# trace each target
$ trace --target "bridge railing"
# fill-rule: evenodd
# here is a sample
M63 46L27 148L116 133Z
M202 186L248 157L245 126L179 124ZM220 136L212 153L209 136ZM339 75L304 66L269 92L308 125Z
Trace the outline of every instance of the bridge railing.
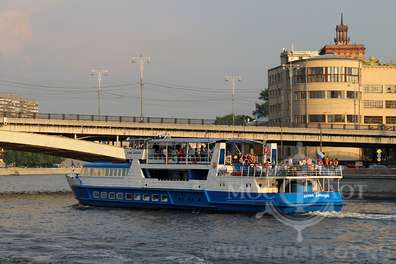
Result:
M126 116L95 115L79 114L67 114L45 113L30 113L0 112L0 117L19 118L44 119L49 120L80 120L93 121L116 122L128 122L151 123L180 124L189 124L212 125L232 125L232 121L225 120L205 119L181 118L157 117L148 117ZM333 123L335 124L325 123L312 123L308 124L295 124L287 126L277 126L279 127L307 128L326 129L357 130L373 130L392 131L396 131L396 125L370 124ZM239 121L235 123L235 125L244 126L263 126L272 127L276 126L266 123L251 121L253 122L243 122Z
M94 115L78 114L67 114L45 113L26 113L4 112L0 112L0 117L17 118L45 119L48 120L80 120L93 121L116 122L129 122L152 123L158 123L181 124L196 124L209 125L216 124L216 120L212 119L203 119L181 118L154 117L147 117L125 116Z

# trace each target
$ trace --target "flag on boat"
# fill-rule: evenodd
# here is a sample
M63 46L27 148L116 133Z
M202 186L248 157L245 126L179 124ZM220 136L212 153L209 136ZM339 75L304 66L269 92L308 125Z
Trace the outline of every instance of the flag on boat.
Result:
M322 160L325 156L324 153L319 150L317 150L316 156L318 160Z

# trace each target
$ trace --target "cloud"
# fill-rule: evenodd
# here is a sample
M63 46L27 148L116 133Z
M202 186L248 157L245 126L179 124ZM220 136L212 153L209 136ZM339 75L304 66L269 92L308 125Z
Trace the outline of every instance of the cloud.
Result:
M20 54L27 45L31 42L33 37L31 19L32 21L32 16L42 14L55 7L59 7L64 1L60 0L3 0L0 4L0 56L16 56Z
M14 56L20 54L24 48L32 39L31 12L24 9L17 9L12 8L0 11L0 56Z

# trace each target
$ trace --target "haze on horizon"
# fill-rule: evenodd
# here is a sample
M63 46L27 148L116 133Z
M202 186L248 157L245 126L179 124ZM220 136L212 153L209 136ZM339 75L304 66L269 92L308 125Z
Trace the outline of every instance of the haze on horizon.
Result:
M325 44L333 42L335 25L339 23L340 12L344 12L344 22L348 24L352 42L366 44L368 56L373 55L386 62L396 59L395 33L396 25L393 20L396 1L340 1L325 2L310 0L302 1L218 0L214 1L204 0L197 1L177 0L121 0L113 1L91 0L3 0L0 4L0 93L10 93L32 97L38 100L41 112L96 114L96 79L89 75L92 68L107 68L111 73L103 79L104 90L102 112L109 115L139 115L138 82L138 66L129 62L131 57L142 53L151 57L151 63L145 68L144 115L149 116L189 117L194 118L211 118L231 112L231 92L223 78L225 74L237 73L242 76L242 82L238 83L236 93L236 113L251 114L260 91L267 86L267 69L279 65L279 54L282 49L294 45L295 50L318 50Z

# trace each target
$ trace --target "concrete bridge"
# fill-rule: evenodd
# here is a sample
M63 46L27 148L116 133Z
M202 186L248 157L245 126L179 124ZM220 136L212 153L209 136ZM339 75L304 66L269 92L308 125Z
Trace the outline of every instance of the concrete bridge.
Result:
M257 126L241 126L217 125L204 119L186 119L146 118L142 121L137 118L95 116L73 115L59 115L44 114L31 117L9 117L3 118L0 130L14 132L26 132L50 135L57 135L81 140L116 142L124 141L128 137L153 137L158 136L214 138L232 138L251 139L272 142L276 142L287 145L302 142L306 145L315 146L319 145L328 146L373 147L389 147L396 146L396 132L394 127L361 127L357 130L344 126L337 127L303 128Z
M123 148L81 140L77 140L58 136L51 136L31 133L8 131L0 130L0 146L4 148L24 151L45 153L53 155L72 158L89 161L125 161L125 154Z

